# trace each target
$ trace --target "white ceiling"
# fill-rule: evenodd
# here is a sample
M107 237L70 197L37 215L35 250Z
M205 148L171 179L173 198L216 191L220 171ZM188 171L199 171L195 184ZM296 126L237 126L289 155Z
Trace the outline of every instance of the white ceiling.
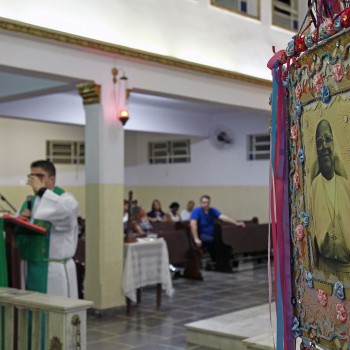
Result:
M41 120L62 123L67 123L85 125L85 117L81 98L76 89L76 84L80 82L76 79L72 79L59 76L47 75L0 66L0 115L7 117L14 117L35 120ZM138 131L150 131L142 121L141 115L149 115L152 109L165 116L162 120L166 123L178 116L187 120L192 116L209 118L213 115L227 114L231 116L248 116L268 113L263 111L259 111L206 101L190 99L176 96L160 95L141 90L132 90L128 103L129 109L139 116L127 125L126 129ZM52 108L53 102L63 110ZM62 112L65 107L66 113ZM62 103L59 102L62 97Z
M65 78L57 76L41 74L37 72L33 72L5 67L0 65L0 103L29 98L39 96L70 91L75 90L75 85L79 82L75 79Z

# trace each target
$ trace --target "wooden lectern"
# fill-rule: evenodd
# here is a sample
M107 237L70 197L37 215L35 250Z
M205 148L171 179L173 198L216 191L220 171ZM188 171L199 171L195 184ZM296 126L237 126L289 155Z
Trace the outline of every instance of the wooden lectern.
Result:
M6 242L5 240L6 249L8 272L8 287L20 289L21 287L20 254L18 249L16 245L16 232L24 232L29 235L46 235L47 233L46 229L44 228L18 218L6 215L1 218L4 220L4 228L6 235Z

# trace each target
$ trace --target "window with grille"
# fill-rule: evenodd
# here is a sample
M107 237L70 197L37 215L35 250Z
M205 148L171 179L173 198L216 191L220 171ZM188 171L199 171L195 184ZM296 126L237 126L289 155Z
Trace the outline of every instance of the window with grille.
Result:
M85 152L84 141L67 141L48 140L46 143L46 158L52 162L56 164L85 164Z
M149 142L149 163L152 164L180 163L190 163L190 139L184 140L165 141L153 142Z
M273 0L273 24L280 27L293 31L297 31L299 27L298 16L298 0Z
M248 135L248 160L268 160L270 157L270 134L262 134L258 135Z
M211 0L211 5L217 7L234 12L255 18L260 18L260 0Z

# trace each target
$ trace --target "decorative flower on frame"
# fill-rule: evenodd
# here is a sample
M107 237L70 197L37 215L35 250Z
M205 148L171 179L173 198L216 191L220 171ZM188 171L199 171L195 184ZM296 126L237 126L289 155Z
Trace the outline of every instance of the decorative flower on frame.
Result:
M294 41L290 41L287 46L286 51L286 56L294 56L295 50L295 46Z
M313 46L314 44L314 42L312 38L312 34L310 33L311 34L307 34L304 39L305 45L309 48Z
M299 189L300 185L299 174L297 171L293 176L293 189L295 190Z
M341 64L339 62L332 67L333 79L336 83L339 83L342 79L344 76L344 75Z
M304 151L302 147L301 146L298 150L298 155L297 153L298 161L301 165L304 161Z
M318 36L318 32L316 28L312 31L311 36L312 40L316 43Z
M340 303L336 304L336 316L337 320L341 322L345 322L347 319L347 313L344 305Z
M311 272L306 272L305 277L307 284L309 288L313 288L313 276Z
M321 39L322 40L327 38L328 36L328 34L326 28L324 27L324 23L322 23L319 28L319 39Z
M346 28L350 26L350 8L349 8L345 10L340 17L341 17L341 25Z
M320 93L321 90L323 85L323 80L322 75L318 73L319 74L315 74L313 81L313 86L317 93Z
M332 19L328 18L326 18L323 23L323 27L327 33L328 36L331 36L336 33L336 30L334 28Z
M282 83L284 87L289 88L290 80L291 78L290 73L287 73L287 74L284 80L282 80Z
M300 224L296 226L295 231L295 235L297 240L299 241L303 240L304 236L304 229L302 225Z
M299 101L302 94L302 89L300 83L297 83L295 90L296 97L297 101L298 99Z
M328 297L326 292L320 289L318 289L317 294L318 299L319 303L323 306L327 306L328 302Z
M300 330L299 323L298 319L294 316L292 320L292 331L294 338L298 338L300 335L301 337L302 331Z
M291 137L293 140L297 140L298 136L298 125L296 124L294 124L291 129Z
M305 212L301 212L299 215L300 222L304 228L308 227L309 223L309 215Z
M334 293L336 297L342 300L345 298L344 289L344 287L341 282L340 283L339 281L334 284Z
M337 17L334 21L333 27L335 31L340 31L342 29L341 18L342 17Z
M294 44L295 42L295 51L296 53L300 53L307 50L308 47L306 46L304 37L303 36L301 37L297 36L299 37L295 37Z
M295 107L295 111L297 116L300 117L302 113L303 110L302 105L300 100L296 100Z
M324 85L321 89L320 93L321 99L323 103L327 104L329 103L331 98L329 89L328 87Z

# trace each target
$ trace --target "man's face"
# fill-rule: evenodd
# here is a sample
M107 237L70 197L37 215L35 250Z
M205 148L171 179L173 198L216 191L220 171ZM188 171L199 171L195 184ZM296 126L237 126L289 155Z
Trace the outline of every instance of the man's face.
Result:
M322 122L317 129L316 136L316 144L318 159L319 168L322 175L325 175L326 173L333 172L334 168L334 146L333 135L330 127L327 122Z
M201 201L201 206L204 210L209 209L210 205L210 200L207 198L202 198Z
M194 201L189 201L187 205L187 210L191 212L194 208L195 204Z
M55 176L50 176L45 170L40 167L34 167L32 168L31 169L31 175L33 176L37 176L45 186L46 188L51 189L55 186Z

